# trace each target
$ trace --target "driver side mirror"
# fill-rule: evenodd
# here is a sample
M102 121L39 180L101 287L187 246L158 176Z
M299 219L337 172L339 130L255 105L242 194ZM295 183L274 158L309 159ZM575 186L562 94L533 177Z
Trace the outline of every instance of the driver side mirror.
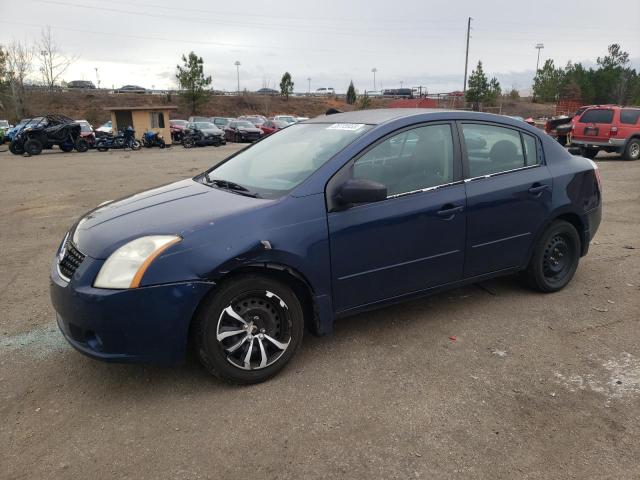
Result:
M369 203L381 201L387 199L387 187L380 183L371 180L363 179L350 179L343 184L339 189L336 196L336 201L342 205Z

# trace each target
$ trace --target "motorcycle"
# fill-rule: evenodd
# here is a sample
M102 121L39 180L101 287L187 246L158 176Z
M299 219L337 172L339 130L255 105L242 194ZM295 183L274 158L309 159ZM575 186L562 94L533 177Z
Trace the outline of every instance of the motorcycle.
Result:
M157 146L162 149L166 147L165 141L162 136L158 133L151 131L146 131L142 137L142 145L147 148L151 148L152 147Z
M110 135L106 137L99 138L96 142L96 150L103 152L107 151L110 149L124 149L139 150L141 147L141 143L135 139L135 131L130 127L124 130L120 130L116 136Z

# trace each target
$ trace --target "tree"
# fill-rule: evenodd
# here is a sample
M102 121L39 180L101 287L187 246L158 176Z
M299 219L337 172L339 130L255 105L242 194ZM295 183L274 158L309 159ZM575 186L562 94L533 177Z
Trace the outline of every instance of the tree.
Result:
M51 92L72 63L76 61L78 57L74 56L67 56L62 53L52 36L51 29L48 25L41 31L41 35L36 45L37 54L44 83L49 90Z
M564 78L564 72L562 68L556 68L552 59L547 59L542 68L538 70L534 79L533 90L534 99L538 99L544 101L556 101L560 92L560 86L562 85Z
M498 101L502 94L501 86L496 77L492 77L488 85L488 89L486 94L484 97L483 101L491 105L496 105Z
M353 81L351 81L348 88L346 95L346 102L350 105L352 105L356 103L357 97Z
M20 118L24 117L25 109L25 81L32 69L33 50L31 46L21 42L13 41L7 48L5 57L6 63L6 71L7 79L11 87L11 95L14 105L16 118Z
M520 99L520 95L518 90L514 85L510 90L508 94L510 100L516 100Z
M289 72L285 72L282 77L280 84L280 91L282 96L288 101L289 96L293 93L294 83L292 80L291 74Z
M364 95L360 96L359 106L357 107L362 110L367 109L371 107L371 99L365 91Z
M472 103L474 111L479 109L479 104L485 100L489 91L489 86L486 75L484 73L481 60L479 61L475 70L473 70L469 78L466 94L466 101Z
M620 44L612 44L608 46L608 55L596 58L599 69L594 72L593 79L595 94L595 100L599 103L613 103L624 104L628 99L630 91L629 87L633 84L636 72L629 67L629 54L621 49Z
M209 86L212 81L211 76L204 76L203 59L199 57L192 51L186 56L182 55L183 66L177 65L176 76L181 91L180 94L190 107L191 114L195 114L200 105L206 100L207 94L205 87Z

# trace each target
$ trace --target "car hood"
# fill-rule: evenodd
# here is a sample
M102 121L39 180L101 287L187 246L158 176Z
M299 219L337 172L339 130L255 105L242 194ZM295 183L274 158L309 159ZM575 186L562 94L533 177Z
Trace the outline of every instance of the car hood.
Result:
M82 253L97 259L107 258L112 252L127 242L144 235L165 234L175 234L185 237L226 217L265 206L274 201L253 198L210 187L191 179L187 179L142 192L98 207L81 218L76 226L72 237L75 244Z
M262 131L259 128L255 127L240 127L236 129L241 132L254 133L258 133Z
M201 129L201 131L207 135L221 135L224 133L219 129Z

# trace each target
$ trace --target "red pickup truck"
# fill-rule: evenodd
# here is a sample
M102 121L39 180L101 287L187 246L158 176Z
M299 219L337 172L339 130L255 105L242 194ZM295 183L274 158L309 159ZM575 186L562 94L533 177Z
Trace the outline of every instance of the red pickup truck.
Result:
M640 158L640 107L624 107L613 105L603 105L587 108L578 119L574 118L571 136L571 142L573 146L580 147L582 156L593 159L601 149L607 152L616 152L622 154L623 158L629 160L636 160Z

